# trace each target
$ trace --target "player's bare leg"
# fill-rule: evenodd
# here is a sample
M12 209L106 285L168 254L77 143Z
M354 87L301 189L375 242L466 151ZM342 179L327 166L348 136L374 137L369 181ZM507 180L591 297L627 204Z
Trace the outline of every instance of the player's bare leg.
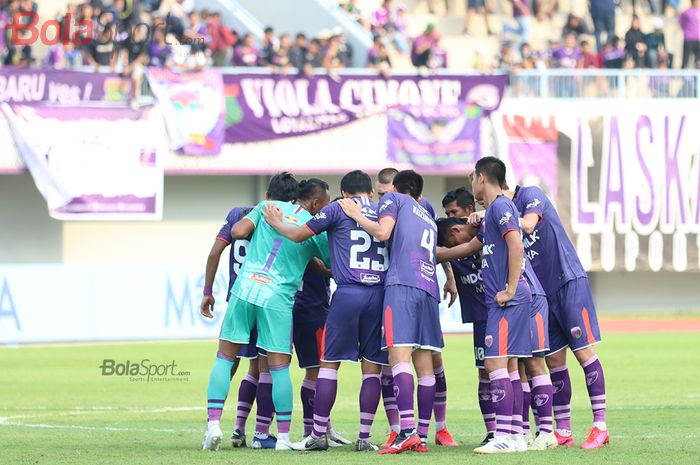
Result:
M258 381L259 377L259 369L257 359L251 359L249 362L249 368L247 373L241 382L239 387L236 420L234 431L231 438L231 444L233 448L246 447L245 426L257 394ZM235 364L234 368L238 366L240 364Z
M432 355L434 372L436 384L435 393L434 411L436 436L435 439L436 445L447 446L454 447L458 445L448 430L446 424L447 388L445 372L441 353L433 353Z
M550 372L550 377L553 388L553 414L556 425L555 434L560 445L573 448L574 442L571 430L571 419L570 408L572 389L570 377L566 361L567 346L562 349L546 356L546 363Z
M240 345L224 340L219 340L218 350L216 358L210 374L209 383L207 391L208 421L207 429L202 446L203 450L218 450L223 436L220 425L221 416L226 398L227 398L231 382L231 370L236 361L236 357L240 349Z
M609 444L609 436L606 423L606 392L603 368L597 356L593 347L591 346L574 351L576 357L584 372L593 415L593 427L587 439L581 447L585 449L595 449L603 446Z
M546 370L545 359L541 357L534 356L524 360L525 371L527 375L522 387L529 386L528 379L532 385L532 405L537 409L538 425L538 433L527 449L537 451L546 450L557 446L558 442L552 428L552 402L553 396L551 380Z
M492 397L494 411L496 415L496 430L494 439L485 445L474 449L476 453L488 454L514 452L516 447L511 437L511 423L513 415L514 400L513 385L510 379L509 371L517 371L517 359L504 357L497 358L486 358L485 363L485 368L489 375L490 383L490 390Z
M289 431L291 423L293 404L293 389L289 369L291 358L290 354L268 352L268 361L270 373L272 380L272 394L273 402L277 418L278 436L275 450L291 450L291 443L289 437Z
M421 441L417 433L414 412L414 392L415 388L413 371L411 364L413 347L388 347L389 362L392 367L394 383L398 389L397 402L400 418L400 425L401 431L397 438L390 447L379 452L381 454L395 454L410 450L419 445ZM426 365L424 358L428 359L427 364L430 368L430 375L434 377L432 370L432 358L428 351L428 357L418 355L419 363ZM423 371L428 373L424 365ZM430 409L432 413L432 402Z

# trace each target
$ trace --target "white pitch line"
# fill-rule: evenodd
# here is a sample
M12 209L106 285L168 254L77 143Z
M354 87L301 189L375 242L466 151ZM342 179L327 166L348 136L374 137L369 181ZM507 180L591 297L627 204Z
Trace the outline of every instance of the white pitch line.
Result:
M124 432L159 432L170 433L193 432L199 432L201 429L181 429L159 428L139 428L117 427L104 427L80 425L56 425L40 423L26 423L7 421L3 421L0 418L0 426L9 426L48 429L69 429L93 431L98 430Z
M0 420L26 419L35 418L59 417L94 414L113 413L147 414L148 413L169 413L176 412L199 411L205 410L205 407L201 406L199 407L166 407L151 409L146 409L126 408L122 409L116 408L77 408L72 410L30 414L15 415L0 417Z

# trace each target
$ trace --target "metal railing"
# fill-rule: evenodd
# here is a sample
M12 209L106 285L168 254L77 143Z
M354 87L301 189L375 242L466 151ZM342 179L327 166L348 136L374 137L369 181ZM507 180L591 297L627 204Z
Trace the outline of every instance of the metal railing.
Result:
M507 90L507 96L513 98L526 98L530 97L541 98L700 98L700 70L653 70L639 69L631 70L585 69L568 70L562 69L552 69L550 70L538 70L518 71L511 74L510 85Z

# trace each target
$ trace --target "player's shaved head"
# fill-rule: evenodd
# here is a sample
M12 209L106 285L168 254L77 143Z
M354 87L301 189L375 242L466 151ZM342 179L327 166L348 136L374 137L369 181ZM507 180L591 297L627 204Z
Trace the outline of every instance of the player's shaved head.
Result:
M291 173L287 172L282 172L273 176L270 180L267 191L267 198L271 200L289 202L296 200L299 193L298 183Z
M423 177L413 170L403 170L405 171L398 172L394 178L393 184L397 192L409 195L415 199L419 199L421 196L423 188Z
M350 195L365 194L370 194L372 191L372 182L370 176L366 173L360 170L355 170L346 174L341 180L340 187L342 192Z
M474 175L477 179L481 174L490 183L500 187L506 185L506 167L503 161L495 157L490 156L482 158L476 163Z
M313 215L317 214L320 210L330 202L329 185L327 182L317 178L303 179L299 184L298 202L301 204Z
M400 172L392 167L388 167L381 170L377 175L377 182L383 184L392 184L395 176Z

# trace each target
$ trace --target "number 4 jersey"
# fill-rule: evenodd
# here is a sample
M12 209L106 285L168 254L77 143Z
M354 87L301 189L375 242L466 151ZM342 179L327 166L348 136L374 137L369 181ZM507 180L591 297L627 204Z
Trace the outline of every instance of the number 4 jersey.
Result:
M338 285L347 284L359 284L371 286L384 284L388 262L385 244L373 238L343 212L338 202L332 202L321 210L316 216L306 223L307 228L314 234L320 234L325 231L327 232L330 251L332 268L334 279ZM353 197L361 204L363 216L376 222L378 206L367 197Z
M379 210L379 218L387 216L394 218L396 223L389 241L389 246L391 265L388 270L386 280L386 285L402 285L417 288L425 291L438 301L440 300L436 269L436 243L437 227L429 212L411 197L400 193L390 192L383 196Z

